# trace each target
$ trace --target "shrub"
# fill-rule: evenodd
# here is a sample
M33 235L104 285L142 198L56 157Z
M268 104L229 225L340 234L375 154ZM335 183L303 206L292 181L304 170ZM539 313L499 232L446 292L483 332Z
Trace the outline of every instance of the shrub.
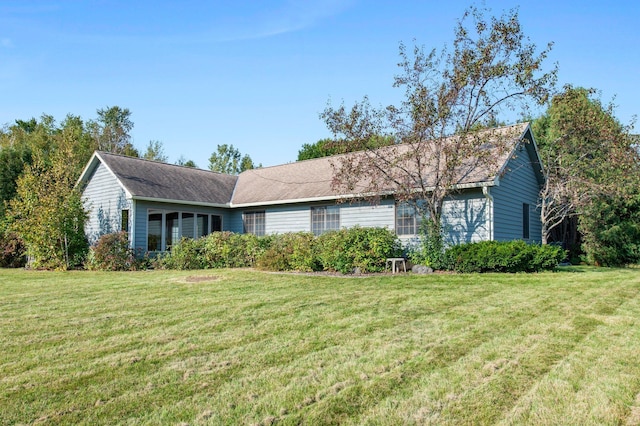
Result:
M90 248L89 256L86 265L89 270L121 271L134 270L138 268L138 264L134 252L129 246L128 235L126 232L119 232L102 235L93 247Z
M383 271L386 265L386 259L390 257L398 257L401 253L401 246L397 236L386 228L366 228L355 227L347 229L343 229L326 233L318 237L318 256L324 270L338 271L344 273L352 273L355 268L359 268L363 273Z
M565 257L565 253L559 246L528 244L522 240L504 242L492 241L487 241L457 245L447 249L444 254L442 264L443 269L466 273L477 272L535 272L554 269Z
M26 264L25 247L22 241L16 233L11 232L3 233L0 230L0 267L5 268L17 268L24 267Z
M181 270L202 269L207 268L205 256L203 256L205 240L201 239L182 238L178 243L173 245L170 252L158 257L157 262L160 268Z
M256 265L259 268L274 271L297 271L308 272L320 270L321 268L320 262L316 254L315 243L315 238L313 234L306 232L300 232L296 233L289 233L270 236L269 247L258 257Z
M588 263L603 266L617 267L640 263L640 196L634 196L627 199L622 199L614 197L602 197L594 201L593 205L588 208L586 213L580 217L580 227L584 234L583 247L586 254L585 259Z
M424 218L422 222L420 232L420 245L411 250L409 257L413 263L425 265L435 269L441 269L441 265L445 249L444 238L443 232L440 224Z
M252 234L237 234L227 231L222 232L215 232L204 238L203 252L205 267L210 268L228 268L251 267L255 265L257 259L266 248L269 242L269 237L258 237Z

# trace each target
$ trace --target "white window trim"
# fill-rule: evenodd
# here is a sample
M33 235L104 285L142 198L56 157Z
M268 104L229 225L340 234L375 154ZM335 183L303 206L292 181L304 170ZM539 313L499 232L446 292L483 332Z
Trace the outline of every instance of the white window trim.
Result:
M216 216L220 217L220 228L223 229L223 222L224 218L222 214L211 213L190 211L169 209L164 209L148 208L146 218L146 230L145 245L148 251L158 251L156 250L149 250L149 214L161 214L161 238L160 251L166 251L166 214L178 213L178 234L182 239L182 214L194 214L193 235L197 235L197 221L196 219L198 215L203 215L208 217L207 228L205 236L212 232L212 225L213 221L211 217Z

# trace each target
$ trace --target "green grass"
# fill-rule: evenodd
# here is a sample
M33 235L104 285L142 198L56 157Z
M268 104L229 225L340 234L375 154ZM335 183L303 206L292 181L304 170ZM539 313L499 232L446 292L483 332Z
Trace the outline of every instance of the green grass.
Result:
M244 270L114 273L72 272L60 273L0 270L0 424L389 424L640 424L640 270L572 268L558 273L502 275L403 275L356 278L271 274ZM187 276L216 276L215 280L188 283Z

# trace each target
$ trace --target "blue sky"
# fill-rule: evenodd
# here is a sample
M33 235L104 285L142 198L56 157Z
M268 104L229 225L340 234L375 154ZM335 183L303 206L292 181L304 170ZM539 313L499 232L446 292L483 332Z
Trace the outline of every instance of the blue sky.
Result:
M0 125L49 113L60 121L69 113L88 119L96 118L96 109L117 105L131 110L135 125L132 134L135 145L142 151L150 140L161 140L171 163L183 156L206 169L209 157L218 144L231 144L266 166L294 161L302 144L331 136L318 116L330 99L334 106L344 101L347 107L367 94L374 105L397 103L402 93L391 86L397 70L399 42L412 45L414 39L429 49L451 44L454 26L470 2L329 0L213 1L117 1L113 0L59 1L1 0L0 5ZM615 101L618 119L627 124L640 109L640 2L624 0L598 1L540 1L523 3L487 0L483 3L496 15L517 5L525 34L541 49L550 41L555 43L547 65L559 64L559 87L566 83L600 89L603 101Z

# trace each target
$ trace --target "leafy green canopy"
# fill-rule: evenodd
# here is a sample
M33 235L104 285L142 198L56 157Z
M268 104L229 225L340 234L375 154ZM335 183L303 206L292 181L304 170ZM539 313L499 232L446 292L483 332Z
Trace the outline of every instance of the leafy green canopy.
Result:
M209 161L209 169L216 172L228 174L236 175L244 171L252 169L256 167L253 162L250 156L246 154L243 156L238 149L231 145L224 144L220 145L217 145L217 149L211 155ZM256 166L261 168L261 165Z
M630 255L638 251L629 245L621 249L622 242L634 238L639 216L636 211L640 207L637 202L640 179L640 163L634 140L630 132L632 125L624 126L615 117L613 104L603 105L595 90L565 85L563 92L555 95L546 113L533 124L543 162L546 181L541 193L540 207L545 240L553 237L554 229L574 218L579 218L578 223L579 230L585 240L583 247L590 261L602 264L617 265L640 261L640 257ZM569 247L573 246L573 241L563 241ZM617 238L610 238L615 233Z

